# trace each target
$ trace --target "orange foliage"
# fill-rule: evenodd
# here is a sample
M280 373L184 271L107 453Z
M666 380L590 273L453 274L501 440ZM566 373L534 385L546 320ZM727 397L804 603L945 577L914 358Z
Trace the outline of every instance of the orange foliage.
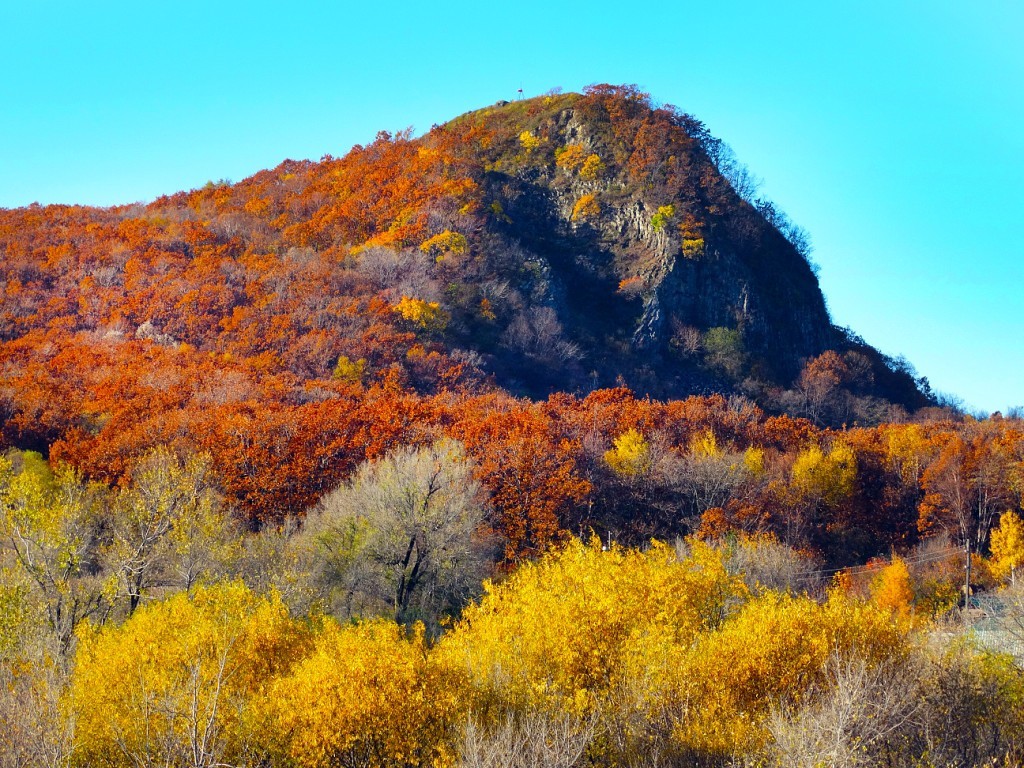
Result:
M304 510L360 464L398 447L448 436L465 441L497 510L492 526L505 537L508 562L534 555L573 530L629 531L642 513L678 509L688 447L696 436L711 432L721 446L763 451L763 473L701 519L701 532L794 530L789 477L799 450L836 443L835 435L806 419L766 414L755 406L716 395L661 402L638 398L625 388L595 390L583 398L561 393L534 404L496 393L477 363L443 339L469 349L480 336L496 340L519 308L502 298L478 262L492 250L486 226L515 217L514 203L483 182L493 163L547 163L563 185L581 174L637 186L677 208L664 232L694 257L732 193L700 149L700 124L668 109L651 109L648 97L633 87L596 86L585 93L523 104L517 113L538 143L524 154L520 125L501 110L476 112L417 139L386 134L340 158L284 163L235 185L216 184L137 205L101 209L61 205L0 211L0 437L4 445L41 450L53 461L67 461L91 478L117 484L137 457L158 443L209 452L227 497L253 526ZM801 545L846 562L913 545L920 536L945 530L983 552L997 515L1019 506L1024 487L1024 427L1010 420L889 425L844 431L857 470L840 503L806 506ZM826 353L808 362L797 386L812 412L856 373L848 356ZM570 105L582 117L599 116L607 133L599 157L561 137L542 111ZM603 454L632 429L650 443L650 466L633 485L609 470ZM600 210L597 196L579 196L573 218L584 220ZM619 287L627 296L642 286L628 276ZM393 249L373 268L375 245Z
M462 440L479 464L480 479L490 491L498 515L495 526L506 542L505 557L510 563L538 553L564 537L560 519L572 505L580 503L589 491L589 484L578 474L573 454L576 448L571 441L557 438L548 421L534 408L514 406L506 411L493 410L455 425L454 435Z

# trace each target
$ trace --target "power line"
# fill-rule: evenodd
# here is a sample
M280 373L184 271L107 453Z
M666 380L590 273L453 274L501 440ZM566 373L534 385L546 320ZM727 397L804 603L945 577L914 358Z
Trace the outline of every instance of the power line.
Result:
M800 581L809 580L817 576L845 572L852 575L879 570L879 565L864 564L860 566L813 570L799 573L796 578ZM962 554L963 550L951 547L941 551L929 553L913 558L904 558L904 562L909 565L914 565L942 560L954 555Z

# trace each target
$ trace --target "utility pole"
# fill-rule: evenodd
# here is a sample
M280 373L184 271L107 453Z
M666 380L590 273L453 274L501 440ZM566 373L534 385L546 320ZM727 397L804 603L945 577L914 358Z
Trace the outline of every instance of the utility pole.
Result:
M968 534L965 540L965 552L966 556L965 573L966 573L964 595L965 599L964 606L964 621L965 625L969 626L969 615L971 574L971 553L970 538Z

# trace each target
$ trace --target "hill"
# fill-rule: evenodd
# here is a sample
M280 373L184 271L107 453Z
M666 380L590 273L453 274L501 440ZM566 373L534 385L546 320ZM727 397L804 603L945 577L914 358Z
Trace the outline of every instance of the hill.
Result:
M336 374L368 381L397 374L416 391L433 392L457 382L474 386L487 379L514 393L535 397L625 383L636 392L667 398L709 392L743 393L769 408L808 416L825 423L882 421L890 403L910 410L930 404L904 365L886 359L854 336L832 326L806 252L804 236L768 203L742 199L743 178L726 147L691 116L653 105L632 87L597 86L582 94L558 94L470 112L417 138L381 133L371 145L317 163L289 161L235 185L220 183L141 205L104 209L37 207L0 213L4 290L0 337L6 344L38 332L90 333L111 345L138 338L169 346L183 345L310 381ZM826 409L811 404L822 381L799 382L802 367L829 350L824 378L831 402Z
M709 510L727 506L725 519L778 530L785 516L758 512L792 505L780 495L798 451L852 469L824 427L893 421L930 402L908 369L831 324L800 232L768 203L744 200L743 171L699 122L628 87L597 86L582 94L556 94L471 112L418 137L385 134L339 158L285 163L236 184L216 183L142 204L102 209L59 205L0 211L0 421L3 446L34 450L106 484L126 483L138 459L156 446L209 454L228 501L253 525L301 513L368 461L446 436L464 443L499 511L497 522L512 557L537 551L567 530L613 530L630 541L694 530ZM837 522L821 515L787 540L852 560L913 536L920 488L883 495L903 482L876 433L864 438L874 453L857 457L857 477L885 476L856 498L865 520ZM754 473L770 500L686 492L691 453L735 474L737 454L767 450L768 469Z

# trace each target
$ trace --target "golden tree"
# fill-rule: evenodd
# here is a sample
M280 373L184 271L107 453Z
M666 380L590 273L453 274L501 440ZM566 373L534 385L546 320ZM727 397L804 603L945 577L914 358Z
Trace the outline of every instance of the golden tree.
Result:
M274 753L305 768L331 768L335 766L374 766L385 768L452 765L454 743L466 715L465 672L449 667L428 654L421 625L407 638L404 629L389 621L375 620L343 628L330 621L317 636L312 653L271 687L264 706L267 725L276 735Z
M307 630L290 618L279 598L259 598L240 583L197 588L192 595L181 593L165 601L143 606L121 627L89 628L82 632L68 701L76 724L76 763L83 766L187 765L205 768L254 760L265 738L254 719L255 705L272 679L286 671L308 648Z
M1024 522L1015 511L1009 510L1000 517L999 525L991 532L990 543L992 568L996 575L1002 578L1010 577L1011 582L1015 582L1015 570L1024 563Z

